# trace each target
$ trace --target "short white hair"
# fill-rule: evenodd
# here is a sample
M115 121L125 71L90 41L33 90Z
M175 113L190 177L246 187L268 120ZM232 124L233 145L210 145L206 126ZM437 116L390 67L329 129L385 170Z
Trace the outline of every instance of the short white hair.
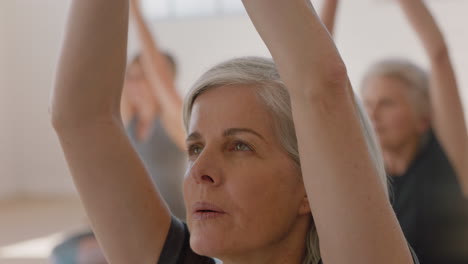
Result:
M367 80L377 77L385 77L398 79L408 85L408 97L413 104L413 107L420 116L429 118L431 111L429 93L429 79L428 74L425 70L413 63L405 59L395 58L381 60L371 66L363 79L361 87L361 93L365 92Z

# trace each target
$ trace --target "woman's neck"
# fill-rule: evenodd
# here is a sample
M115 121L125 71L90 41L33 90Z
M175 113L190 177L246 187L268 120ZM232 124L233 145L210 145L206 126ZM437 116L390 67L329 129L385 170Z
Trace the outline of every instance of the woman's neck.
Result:
M306 250L306 242L305 244L309 229L309 220L305 221L301 221L292 228L286 236L281 238L281 239L270 244L261 249L252 250L252 252L244 253L240 256L227 256L223 258L219 258L223 261L223 264L301 264L304 258Z
M394 176L402 176L406 172L418 153L420 149L421 143L420 136L407 141L397 147L389 148L383 147L383 156L386 170L387 174Z

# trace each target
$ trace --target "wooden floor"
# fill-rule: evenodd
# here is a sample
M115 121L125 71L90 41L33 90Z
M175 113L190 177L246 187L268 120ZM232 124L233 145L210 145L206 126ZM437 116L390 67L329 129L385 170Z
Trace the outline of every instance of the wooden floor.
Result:
M67 235L86 230L88 225L86 215L77 197L50 197L46 198L42 197L24 197L4 201L0 201L0 264L44 264L48 263L47 259L53 246Z

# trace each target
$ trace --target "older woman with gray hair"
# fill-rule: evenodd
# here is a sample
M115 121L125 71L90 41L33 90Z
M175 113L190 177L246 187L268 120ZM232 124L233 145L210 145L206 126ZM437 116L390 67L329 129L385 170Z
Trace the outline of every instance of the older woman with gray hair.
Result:
M447 45L439 28L429 9L422 0L397 0L398 4L422 43L430 61L430 72L426 71L405 59L385 59L371 66L363 80L361 91L364 103L376 130L382 148L386 171L392 180L393 207L407 239L423 264L461 264L468 263L468 201L466 197L468 193L468 134L454 70L450 59ZM323 21L332 33L338 0L326 0L322 13Z
M405 264L414 263L408 246L391 207L386 190L386 180L371 128L360 105L356 104L344 63L309 0L243 0L244 4L257 30L271 51L274 61L258 58L243 58L231 60L214 67L202 76L186 98L184 109L189 164L184 181L184 197L187 208L187 225L173 217L149 179L148 175L125 135L120 117L119 106L125 61L128 8L128 0L73 0L69 23L52 102L52 120L76 184L98 238L110 263L213 263L215 257L226 264L249 263L347 263L398 263ZM93 68L102 70L97 75Z

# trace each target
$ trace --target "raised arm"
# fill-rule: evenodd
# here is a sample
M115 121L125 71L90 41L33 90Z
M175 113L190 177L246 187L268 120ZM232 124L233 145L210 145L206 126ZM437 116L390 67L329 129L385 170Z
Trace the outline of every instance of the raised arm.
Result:
M73 178L92 224L94 230L109 262L115 264L142 263L156 263L163 246L170 224L170 214L165 204L159 196L141 162L129 143L122 124L119 107L125 68L128 19L128 0L72 0L66 35L58 67L51 108L52 121L58 135Z
M330 36L318 17L313 7L308 0L242 0L255 26L270 50L277 65L282 78L290 92L301 160L304 183L320 239L320 247L324 263L360 263L399 263L404 264L412 262L408 247L368 152L354 104L353 94L347 75L345 66Z
M455 169L462 188L468 197L468 132L465 120L457 83L453 67L449 55L448 49L441 31L423 0L398 0L399 3L406 16L423 45L429 58L431 67L430 76L430 87L429 91L430 95L432 109L432 120L433 128Z
M329 32L332 36L334 35L334 31L336 19L337 10L338 8L339 0L324 0L324 2L320 13L320 17L323 23L328 30Z
M135 0L131 0L131 14L137 28L140 43L142 50L142 65L145 75L149 82L154 93L155 93L159 103L161 112L160 114L162 123L167 131L170 137L181 149L185 149L185 133L182 121L182 99L174 86L174 82L169 63L153 38L149 29L140 11L139 1Z

